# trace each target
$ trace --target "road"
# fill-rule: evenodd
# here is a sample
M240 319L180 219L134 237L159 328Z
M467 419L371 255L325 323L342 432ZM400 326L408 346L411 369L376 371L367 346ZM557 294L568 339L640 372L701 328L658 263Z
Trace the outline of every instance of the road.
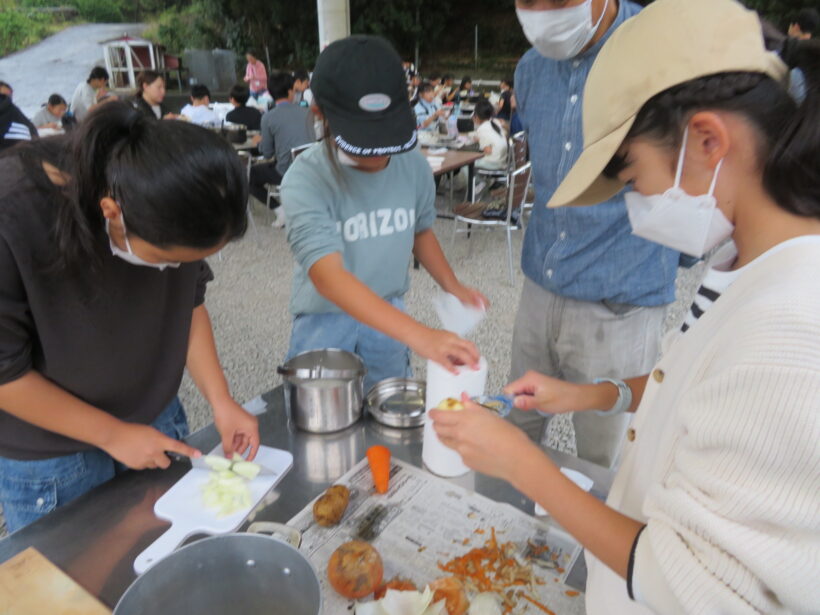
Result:
M0 80L10 83L14 90L13 102L30 118L52 93L59 93L69 101L78 83L87 79L90 70L96 65L104 66L102 41L120 36L125 33L138 38L148 25L142 23L130 24L117 23L113 24L88 24L70 27L30 47L0 59Z

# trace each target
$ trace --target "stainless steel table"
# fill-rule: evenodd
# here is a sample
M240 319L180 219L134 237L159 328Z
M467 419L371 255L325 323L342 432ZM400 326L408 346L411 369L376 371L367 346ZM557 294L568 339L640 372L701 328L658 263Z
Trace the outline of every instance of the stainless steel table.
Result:
M129 471L48 515L42 519L0 541L0 563L33 545L81 585L112 608L135 577L132 567L134 558L169 526L153 515L153 505L189 468L188 463L175 463L166 471ZM259 417L262 444L291 451L294 457L294 467L253 513L242 529L253 519L286 522L363 457L368 446L386 444L397 458L421 467L422 429L398 430L383 427L368 418L339 433L316 435L300 431L291 424L285 413L282 387L262 396L268 407ZM506 502L528 513L533 513L533 503L503 481L478 474L467 478L476 491L494 500ZM581 471L595 481L592 492L603 499L611 486L612 474L609 470L554 450L547 450L557 464ZM212 424L190 436L188 442L207 452L220 442ZM586 577L582 557L567 581L572 586L582 588Z

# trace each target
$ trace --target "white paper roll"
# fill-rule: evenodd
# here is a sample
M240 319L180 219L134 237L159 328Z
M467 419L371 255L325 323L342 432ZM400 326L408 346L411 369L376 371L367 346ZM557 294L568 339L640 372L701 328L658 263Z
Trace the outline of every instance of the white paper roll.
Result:
M451 373L433 361L427 362L426 405L427 411L438 406L441 401L450 397L460 400L463 391L472 397L484 394L488 368L486 360L482 357L477 371L468 366L460 367L457 374ZM441 443L434 431L432 421L425 420L422 457L424 463L430 471L438 475L447 477L460 476L470 471L463 462L459 454Z

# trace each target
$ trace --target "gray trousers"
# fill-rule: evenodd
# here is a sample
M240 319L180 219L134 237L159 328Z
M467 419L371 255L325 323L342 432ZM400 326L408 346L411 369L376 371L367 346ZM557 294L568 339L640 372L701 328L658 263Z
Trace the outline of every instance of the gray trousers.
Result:
M666 310L666 306L648 308L642 307L581 301L556 295L525 278L513 335L510 380L518 379L530 370L571 382L586 383L601 377L625 379L649 373L659 356ZM631 414L607 417L590 412L573 413L578 456L606 467L615 467ZM538 413L514 410L510 420L521 426L532 425L533 421L544 421Z

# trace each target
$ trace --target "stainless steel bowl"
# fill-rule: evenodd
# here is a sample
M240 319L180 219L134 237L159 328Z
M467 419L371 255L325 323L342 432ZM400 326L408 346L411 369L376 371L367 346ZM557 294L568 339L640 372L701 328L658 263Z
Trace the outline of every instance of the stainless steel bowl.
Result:
M283 376L286 408L297 427L311 433L329 433L344 429L355 423L362 416L363 384L366 368L361 358L353 353L338 349L325 349L305 352L295 356L276 370Z
M315 570L307 558L293 546L272 537L258 534L233 533L205 538L183 547L160 561L135 580L119 601L114 611L114 615L142 615L163 613L209 615L264 613L275 615L319 615L322 611L322 598L319 580Z
M379 382L371 388L366 397L366 404L368 411L374 419L383 425L396 428L406 428L419 427L424 424L425 410L425 385L423 381L400 378L389 378Z

